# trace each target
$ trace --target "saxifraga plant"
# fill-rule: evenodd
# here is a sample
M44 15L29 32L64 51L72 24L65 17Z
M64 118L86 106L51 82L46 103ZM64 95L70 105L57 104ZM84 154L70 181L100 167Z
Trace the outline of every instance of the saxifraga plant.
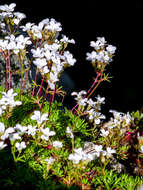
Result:
M62 28L61 24L53 19L44 19L37 25L33 23L27 23L21 26L21 21L26 18L25 14L14 11L16 4L12 3L13 4L0 6L0 27L1 31L0 48L0 57L1 61L0 70L1 83L0 90L0 154L1 160L0 169L2 178L0 185L4 188L10 187L14 189L22 189L26 188L43 189L110 189L135 189L138 184L142 183L143 170L142 165L143 161L142 122L143 115L140 111L125 114L114 110L109 110L113 116L108 121L104 122L106 117L101 111L101 105L105 103L105 98L98 95L93 97L98 86L104 81L109 81L110 75L105 73L107 65L109 65L113 58L117 47L108 44L104 37L98 37L96 41L91 41L90 45L93 49L92 53L87 53L87 60L91 62L95 72L95 76L92 86L86 91L74 92L70 95L75 96L76 103L72 110L63 107L62 103L57 102L54 98L58 95L64 98L65 94L58 82L62 72L66 67L73 66L76 61L71 53L67 49L69 43L74 44L74 40L60 34ZM35 70L34 81L33 78L33 67ZM38 84L39 75L42 83Z

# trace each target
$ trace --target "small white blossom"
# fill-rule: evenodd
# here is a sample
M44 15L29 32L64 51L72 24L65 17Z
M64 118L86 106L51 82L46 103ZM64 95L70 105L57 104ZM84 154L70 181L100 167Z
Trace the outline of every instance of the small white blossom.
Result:
M110 148L112 147L107 147L106 150L106 156L111 157L112 155L112 154L116 153L116 150L112 149Z
M106 48L106 49L110 54L114 54L116 50L116 47L111 45L108 45Z
M69 65L73 66L75 64L76 60L77 59L74 59L72 54L68 51L65 51L63 57L64 55L65 59Z
M9 137L10 141L20 140L21 139L21 135L20 137L19 133L11 133L10 135L9 133Z
M99 157L101 152L103 151L102 148L103 148L102 145L95 145L94 148L96 152L95 153L96 156Z
M31 29L34 24L35 23L28 23L24 26L19 27L22 28L23 31L27 31L31 30Z
M45 29L46 29L52 32L60 32L62 30L61 25L61 23L55 21L55 19L53 19L49 20L49 21L45 27Z
M48 127L44 129L41 129L41 132L44 134L41 135L41 139L48 141L50 136L54 136L56 133L54 131L50 131L50 129Z
M67 127L66 132L69 136L70 138L74 138L74 136L70 128L71 127Z
M26 148L26 144L23 140L21 143L17 142L16 141L15 146L18 150L18 151L22 151L21 150Z
M143 153L143 144L140 148L140 152Z
M51 158L46 158L45 160L49 165L53 163L55 160L53 157L49 157Z
M100 135L104 137L107 137L109 135L109 131L104 129L99 130L101 131L101 134Z
M62 148L63 146L62 142L58 141L53 141L53 147L58 148Z
M40 69L48 64L47 63L47 62L45 58L40 58L42 59L38 58L34 61L32 62L38 67L36 68Z
M36 120L38 124L42 124L41 123L48 120L47 116L48 118L48 114L44 113L46 114L41 115L40 111L34 111L34 115L31 116L32 121L33 120Z
M37 126L33 126L29 125L27 127L28 131L27 134L30 135L34 136L35 135L37 130L36 127Z
M10 5L4 4L6 5L1 5L0 8L1 11L9 12L13 12L16 5L15 3L11 3Z
M59 41L66 43L70 43L75 44L75 41L73 39L69 40L69 38L64 35L62 36L63 38Z
M0 150L4 149L7 145L6 143L5 145L3 141L0 141Z
M0 135L4 133L5 129L5 125L1 122L0 123Z
M25 126L19 125L21 124L15 124L17 125L13 128L20 134L23 134L27 132L27 127Z
M20 101L16 101L14 100L14 96L18 95L16 94L18 93L13 93L13 89L9 89L11 90L8 90L7 94L6 92L2 92L2 96L3 95L0 101L0 105L9 106L13 108L14 107L18 105L21 105L23 103Z
M81 160L82 160L83 153L82 148L77 148L79 149L74 149L75 154L74 152L74 154L70 154L68 158L69 160L73 161L74 164L78 164L80 161Z

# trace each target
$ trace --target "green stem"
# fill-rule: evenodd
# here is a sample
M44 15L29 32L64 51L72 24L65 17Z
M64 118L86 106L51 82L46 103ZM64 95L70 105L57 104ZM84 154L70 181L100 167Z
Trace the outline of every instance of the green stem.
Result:
M52 100L52 95L50 95L50 98L49 109L48 117L50 117L51 108Z

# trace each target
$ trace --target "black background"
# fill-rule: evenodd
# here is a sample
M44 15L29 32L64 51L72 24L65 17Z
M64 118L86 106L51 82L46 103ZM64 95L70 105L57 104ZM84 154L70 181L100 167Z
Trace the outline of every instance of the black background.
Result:
M76 85L73 90L77 90L81 89L87 90L93 80L94 74L93 69L89 62L86 61L86 52L90 52L92 50L89 46L91 40L95 41L97 36L101 37L104 36L108 43L116 46L117 48L116 55L113 62L108 66L107 70L113 78L111 79L111 83L106 82L99 87L96 93L106 97L106 105L105 110L114 109L125 112L140 109L143 105L142 77L143 51L142 42L143 44L143 31L142 27L143 23L143 3L129 2L131 3L115 3L108 1L108 2L92 0L78 1L51 1L47 0L31 1L23 0L11 1L3 0L0 4L8 4L14 2L17 4L16 11L22 12L26 14L27 18L24 22L32 22L37 23L46 18L54 18L62 24L63 28L62 33L75 40L76 44L69 47L69 49L77 60L77 62L73 68L67 69L68 73Z

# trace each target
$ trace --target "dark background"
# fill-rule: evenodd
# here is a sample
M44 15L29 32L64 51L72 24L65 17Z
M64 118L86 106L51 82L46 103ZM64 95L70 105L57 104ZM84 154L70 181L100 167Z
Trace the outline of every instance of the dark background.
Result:
M95 42L97 36L101 37L104 36L108 43L117 46L116 56L110 66L108 66L107 70L113 78L111 79L111 83L106 82L99 87L96 93L106 97L106 105L105 110L113 109L125 112L130 111L134 111L141 108L143 105L142 77L143 52L142 48L143 38L143 31L142 27L143 23L143 3L114 3L94 0L86 1L56 1L52 0L52 1L47 0L31 1L23 0L11 1L3 0L0 4L7 4L14 2L17 4L16 11L22 12L26 14L27 18L24 22L32 22L37 23L46 18L54 18L62 24L63 28L62 33L75 40L76 44L69 47L69 49L77 60L77 62L74 67L67 69L67 72L73 81L75 85L73 90L77 90L81 89L87 90L92 82L94 75L93 69L89 62L86 61L86 52L89 52L93 49L89 47L90 41L94 40ZM68 97L67 101L71 101Z

